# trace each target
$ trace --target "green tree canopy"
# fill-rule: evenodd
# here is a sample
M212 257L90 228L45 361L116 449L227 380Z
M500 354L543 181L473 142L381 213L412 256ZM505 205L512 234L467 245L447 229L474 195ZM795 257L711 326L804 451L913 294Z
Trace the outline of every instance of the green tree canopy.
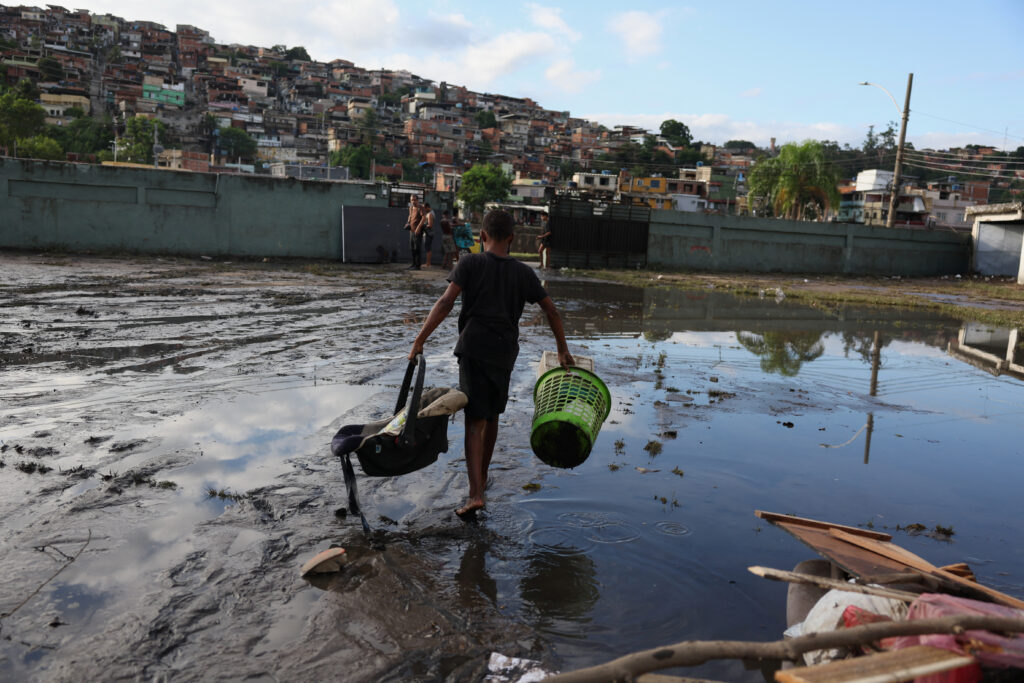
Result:
M16 140L23 138L29 138L39 134L44 130L46 113L42 107L34 102L21 96L19 86L0 95L0 146L12 147Z
M331 154L331 164L337 166L347 166L350 176L354 178L369 179L372 172L371 166L375 163L375 158L373 148L367 144L347 147Z
M166 144L165 132L166 128L164 124L158 120L137 116L127 119L125 127L125 132L120 145L120 160L138 163L151 163L155 160L153 156L154 134L154 127L157 129L161 144Z
M233 159L241 158L245 160L251 160L255 158L257 147L257 143L248 132L240 128L230 127L220 128L219 139L219 146L228 158Z
M312 61L312 60L305 47L300 46L296 46L286 50L284 53L285 58L289 60Z
M37 135L29 138L21 138L17 141L18 151L18 156L25 158L52 160L59 160L64 158L64 154L59 143L52 138L42 135Z
M487 163L475 165L464 173L462 177L461 186L458 191L458 198L463 201L469 211L482 211L486 203L505 200L512 185L512 180L499 166Z
M474 118L480 129L493 128L497 126L496 118L493 112L485 110L481 110L475 114Z
M40 71L41 78L46 81L60 81L64 79L65 73L62 64L56 59L49 57L44 57L39 60L37 65Z
M822 220L828 210L838 205L838 174L835 166L828 161L821 143L811 140L800 143L788 143L782 146L777 157L759 159L750 172L748 182L749 196L764 199L775 215L800 220L813 216Z
M27 78L21 78L14 88L14 92L21 98L35 103L40 97L40 93L39 89L34 82Z
M661 123L660 129L661 135L675 146L688 146L692 139L691 133L687 125L675 119L669 119Z
M81 155L95 154L103 150L108 149L113 138L113 123L108 115L101 120L83 116L75 116L69 124L62 126L48 126L46 134L58 142L65 152ZM68 109L69 114L74 110Z
M730 140L724 143L723 147L727 149L741 149L756 148L755 144L749 141L740 139L733 139L735 140Z

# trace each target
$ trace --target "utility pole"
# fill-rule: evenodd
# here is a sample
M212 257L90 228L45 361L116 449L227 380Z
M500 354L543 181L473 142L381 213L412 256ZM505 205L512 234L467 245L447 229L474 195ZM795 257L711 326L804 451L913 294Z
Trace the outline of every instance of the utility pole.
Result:
M909 105L911 94L913 77L913 73L909 73L908 78L905 101L902 111L902 117L899 140L896 156L892 191L891 191L889 211L887 218L886 227L893 227L898 199L901 177L901 165L903 157L904 148L907 124L909 115Z

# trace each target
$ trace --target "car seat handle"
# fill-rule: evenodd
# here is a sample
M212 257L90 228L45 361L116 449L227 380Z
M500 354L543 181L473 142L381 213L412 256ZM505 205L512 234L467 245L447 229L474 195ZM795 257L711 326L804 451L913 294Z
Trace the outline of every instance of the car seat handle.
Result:
M419 406L424 382L425 370L425 361L422 354L417 354L415 360L411 361L406 373L406 378L403 382L403 395L408 391L411 374L417 368L416 378L407 407L406 423L400 437L400 444L404 449L415 444L415 428L418 417Z

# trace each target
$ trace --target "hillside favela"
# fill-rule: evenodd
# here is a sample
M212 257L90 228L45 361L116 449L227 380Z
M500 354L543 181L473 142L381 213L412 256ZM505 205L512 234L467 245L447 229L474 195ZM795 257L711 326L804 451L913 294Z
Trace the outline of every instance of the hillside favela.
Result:
M557 681L1012 681L1024 676L1024 538L1019 501L1024 375L1024 131L962 122L957 112L928 112L936 87L995 82L1001 94L1019 88L1020 71L934 76L937 55L901 46L899 82L851 81L849 100L868 100L873 122L798 124L754 113L765 99L759 86L737 95L751 118L693 114L656 98L688 90L683 70L713 70L743 43L719 25L715 51L672 45L664 62L654 52L699 25L697 9L639 3L604 24L608 36L639 27L619 67L652 78L651 106L581 66L563 92L525 76L506 94L454 82L440 59L378 67L353 53L318 62L320 38L266 46L221 42L212 30L85 9L0 5L0 525L0 679L16 681L129 680ZM525 3L513 11L581 46L594 37L572 21L579 5ZM593 88L605 99L578 112L548 107ZM784 98L793 110L845 102L807 91ZM513 29L501 39L538 40L565 65L564 47ZM661 26L682 16L694 21L668 41ZM774 42L783 59L808 59L799 49ZM416 18L440 26L441 2ZM459 12L449 25L479 31ZM994 0L988 11L1024 16ZM342 20L360 3L335 3ZM822 59L834 71L851 53ZM741 69L757 71L753 47Z

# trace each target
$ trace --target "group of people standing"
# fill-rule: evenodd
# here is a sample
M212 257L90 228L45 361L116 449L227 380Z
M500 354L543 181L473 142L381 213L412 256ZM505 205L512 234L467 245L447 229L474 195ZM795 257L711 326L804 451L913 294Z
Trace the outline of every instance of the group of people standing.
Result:
M440 221L437 221L436 213L427 202L420 202L419 196L413 195L410 202L407 226L410 233L410 247L412 255L412 263L408 269L420 270L424 264L428 269L432 264L433 243L436 231L440 228L442 241L443 261L441 268L450 270L457 258L457 250L453 228L457 215L445 210ZM426 255L424 260L423 254L424 250Z

